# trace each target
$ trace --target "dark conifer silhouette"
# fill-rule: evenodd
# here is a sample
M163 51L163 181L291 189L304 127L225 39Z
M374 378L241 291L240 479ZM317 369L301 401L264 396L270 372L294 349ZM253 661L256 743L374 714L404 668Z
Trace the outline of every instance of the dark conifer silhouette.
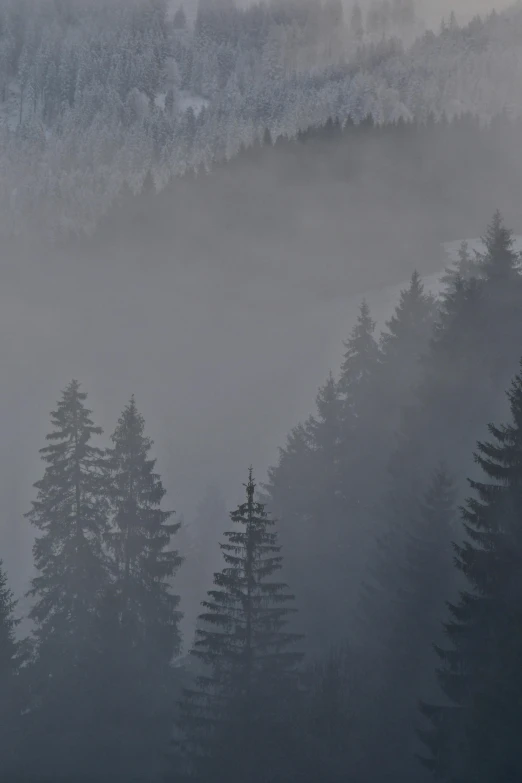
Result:
M172 704L176 691L176 679L172 661L180 652L179 597L173 592L172 583L182 559L173 546L173 540L180 524L169 521L173 513L160 508L166 491L155 469L156 460L149 455L153 442L144 433L145 424L133 397L122 413L112 437L112 448L107 451L107 462L110 473L108 492L113 523L109 540L114 570L111 583L100 609L99 639L100 657L99 662L100 680L98 684L105 706L99 720L104 722L104 744L114 769L120 768L137 777L158 774L165 762L161 749L167 745L173 719Z
M283 780L291 762L288 745L292 700L297 684L297 666L302 656L293 648L299 637L286 629L293 599L285 584L272 578L281 568L282 560L276 534L269 529L274 525L263 504L255 501L255 484L251 469L246 489L246 500L229 516L237 529L225 534L226 542L220 545L227 566L214 577L215 587L208 593L192 653L202 668L193 690L188 690L182 703L179 727L183 737L181 746L186 752L185 774L203 781L220 781L233 775L238 780ZM272 768L274 777L266 777Z
M65 389L55 411L51 415L53 431L47 435L48 445L40 451L46 466L43 478L36 483L37 498L27 516L38 531L33 549L36 572L29 595L34 601L29 615L33 623L32 701L27 721L36 729L39 745L32 748L36 766L42 765L44 775L50 762L49 775L72 774L85 760L87 738L92 729L99 694L92 687L92 667L97 653L96 628L100 600L110 581L109 562L105 546L109 530L109 508L107 496L107 466L104 452L90 441L103 431L92 422L91 411L85 407L86 396L75 379ZM38 750L44 754L38 762Z
M172 548L172 540L179 527L178 523L169 522L173 512L163 510L160 505L166 493L160 477L155 471L156 460L150 458L149 453L153 443L144 433L145 421L138 411L133 397L122 413L112 438L113 446L107 453L109 467L111 471L110 498L114 521L110 540L116 566L115 591L119 595L121 625L129 635L129 641L134 648L145 644L153 658L157 656L168 663L179 649L178 621L179 617L177 610L179 598L171 592L170 581L182 561L177 551Z
M46 465L44 477L34 485L38 492L32 510L26 515L39 532L34 545L35 565L38 573L33 579L30 595L36 599L30 614L35 624L34 634L39 658L51 674L58 676L63 672L62 666L76 665L79 656L84 654L101 593L109 581L108 561L104 547L109 531L107 491L107 465L103 451L91 444L92 437L103 432L92 422L90 410L85 407L86 394L80 391L78 381L71 381L51 417L54 430L46 437L50 444L39 451Z
M21 713L24 706L21 693L18 674L22 659L22 646L16 635L16 628L20 622L14 615L16 604L13 593L9 587L6 573L0 559L0 759L0 768L4 773L13 776L18 773L18 761L17 754L23 746L23 738L20 734L21 728Z
M447 644L437 646L440 663L438 679L445 698L437 705L423 703L422 712L432 725L421 733L428 752L423 762L436 775L448 780L478 783L482 781L513 781L522 777L522 755L519 736L522 719L522 681L519 664L522 654L522 525L522 362L521 371L515 378L508 394L512 423L500 426L489 425L491 441L478 443L475 459L486 480L469 482L474 493L462 510L465 538L462 544L455 544L455 565L467 582L458 602L449 604L450 618L444 625Z

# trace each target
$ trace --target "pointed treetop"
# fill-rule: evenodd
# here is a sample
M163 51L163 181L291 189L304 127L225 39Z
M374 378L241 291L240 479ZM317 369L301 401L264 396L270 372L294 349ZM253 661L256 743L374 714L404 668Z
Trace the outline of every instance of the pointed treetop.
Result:
M514 250L514 243L513 232L505 226L501 213L497 210L482 239L486 249L485 253L480 255L482 272L487 279L508 279L518 275L518 270L520 263L520 254Z
M377 323L372 319L369 306L367 300L363 298L359 310L359 314L355 325L353 328L349 338L344 344L347 351L345 359L357 348L359 353L361 348L373 350L377 348L373 336L374 331Z
M253 499L255 491L255 482L253 476L253 466L251 465L248 472L248 483L245 485L247 489L247 493L248 497Z

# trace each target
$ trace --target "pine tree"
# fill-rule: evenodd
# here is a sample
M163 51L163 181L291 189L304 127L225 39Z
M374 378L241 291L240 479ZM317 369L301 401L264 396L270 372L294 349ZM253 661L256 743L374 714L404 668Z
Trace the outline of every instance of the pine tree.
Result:
M366 697L365 687L369 673L348 645L345 643L339 647L333 647L320 659L313 662L307 669L303 678L306 688L301 780L305 783L313 783L319 779L327 783L336 783L340 780L358 779L361 743L360 739L360 709Z
M485 246L485 252L479 257L484 290L484 329L480 336L481 340L482 361L489 370L485 380L498 396L501 389L506 388L516 369L522 336L522 277L520 273L520 256L514 249L513 231L507 229L499 212L497 210L482 240ZM498 415L505 415L504 410L491 409Z
M383 417L383 426L387 428L391 436L399 426L401 408L409 402L421 375L421 358L427 350L432 333L436 312L435 298L426 292L419 274L416 270L412 275L409 287L401 291L399 301L391 318L386 324L387 330L381 335L380 346L381 413Z
M17 658L19 650L19 644L16 639L15 630L19 622L14 616L14 612L16 605L13 594L8 585L6 572L4 571L2 562L0 559L0 684L0 691L5 695L5 689L8 681L16 670L17 664ZM0 698L0 704L5 704L5 698Z
M110 495L114 526L111 536L111 545L117 569L116 586L121 606L121 624L128 629L130 636L138 647L144 640L148 645L152 640L157 646L155 653L169 662L179 647L177 606L180 598L170 592L170 582L181 562L178 552L170 547L171 541L179 527L179 523L168 523L173 512L161 510L161 503L166 493L159 475L154 472L156 460L148 457L153 441L144 435L145 420L139 413L133 396L121 415L112 438L113 446L107 453L111 474L111 488Z
M265 506L255 500L256 486L250 469L245 501L229 516L238 529L225 534L226 543L220 545L227 566L214 577L215 588L208 593L192 653L203 669L194 688L187 691L181 706L180 729L183 735L183 746L188 753L188 772L201 781L231 779L255 781L285 779L291 769L288 744L289 712L297 683L297 666L302 656L292 648L300 638L286 629L293 599L284 583L270 578L283 567L276 533L269 529L275 524L265 510Z
M347 522L346 501L346 477L343 473L342 453L343 403L336 381L331 373L326 382L319 390L316 399L316 413L290 433L286 449L281 449L279 465L269 471L269 481L265 488L269 493L269 502L280 520L281 540L288 555L285 559L285 575L296 590L299 608L298 621L307 638L308 651L317 653L326 651L332 643L340 641L344 634L344 624L334 621L334 608L329 602L329 596L336 593L349 594L352 583L352 573L347 566L342 541L348 549L352 532Z
M353 556L353 573L356 580L361 576L358 572L365 557L364 552L368 542L366 531L373 514L375 495L374 486L382 486L387 458L383 436L383 427L379 414L382 398L379 376L381 369L381 352L374 335L376 323L371 317L368 302L362 301L359 316L348 340L344 344L345 350L338 383L338 388L342 403L340 472L343 477L343 492L345 504L344 523L351 532L349 548Z
M345 416L348 421L352 422L354 416L359 418L373 384L374 374L380 360L379 347L374 337L376 323L371 317L368 304L365 299L361 304L357 321L348 339L344 344L345 350L339 378L339 390L345 400Z
M84 740L85 725L92 719L93 704L96 698L92 688L90 663L95 651L95 628L100 599L109 582L110 575L105 546L108 534L107 469L104 452L91 444L92 437L103 431L92 422L90 410L85 407L86 394L80 391L79 383L74 380L65 389L55 411L50 414L54 430L47 435L48 444L40 452L46 465L43 478L34 485L39 494L27 516L39 531L33 547L35 565L37 572L28 595L35 599L29 615L34 624L33 638L35 651L32 672L34 696L30 719L43 721L36 730L48 761L61 767L79 763L79 746Z
M99 597L109 578L108 563L103 547L108 533L107 473L103 450L90 444L92 436L102 434L102 429L93 424L90 411L85 406L86 394L81 391L78 381L72 381L64 391L56 409L51 415L54 431L46 436L50 444L39 451L47 465L43 478L35 484L38 494L32 509L26 516L40 532L33 549L37 573L28 595L37 599L29 615L34 622L39 659L45 659L50 673L60 674L64 660L74 665L89 637Z
M154 747L158 756L162 738L167 742L174 683L173 659L180 651L178 596L172 592L171 583L182 560L171 544L180 524L168 522L173 512L161 510L161 503L166 492L155 469L156 460L150 458L149 453L153 443L144 433L145 424L133 397L122 413L112 437L113 446L107 451L107 460L111 475L109 494L113 521L110 542L115 568L114 577L106 596L103 611L105 624L100 626L100 645L105 655L101 660L102 676L111 678L108 694L110 701L105 714L111 716L112 750L116 756L127 756L127 763L135 775L140 762L149 774L156 760L152 751Z
M382 502L380 524L369 572L361 593L360 613L361 627L358 637L372 670L371 691L367 693L366 704L380 703L379 713L364 705L361 710L361 721L366 725L367 764L372 764L373 750L376 741L380 749L378 765L372 772L383 780L418 780L419 772L413 763L415 748L413 731L418 695L433 691L432 662L430 647L436 635L445 601L453 591L452 554L453 522L456 500L454 483L444 466L438 466L424 493L412 490L406 498L402 485L396 495L392 491ZM391 714L396 716L392 726L388 720Z
M501 213L497 210L482 239L486 251L479 255L480 268L483 276L491 280L513 281L518 282L518 272L520 264L520 256L513 248L514 243L513 232L505 226Z
M445 700L441 705L422 704L422 712L432 725L421 733L428 752L423 762L435 775L456 783L519 780L522 775L522 755L519 738L522 715L522 680L519 663L522 655L522 581L522 528L520 522L522 509L522 361L520 371L513 381L508 395L512 420L509 425L489 426L491 441L478 443L475 459L487 481L469 481L474 494L461 511L465 535L464 542L454 545L456 567L466 580L467 588L461 592L459 603L449 603L450 619L443 625L448 645L436 647L440 663L438 678Z
M5 774L16 775L16 752L20 750L17 744L17 732L20 728L20 713L22 706L17 679L18 670L21 660L21 645L16 636L16 628L19 622L14 615L16 603L13 594L8 585L7 575L0 560L0 769Z
M176 11L173 18L172 23L174 30L184 30L187 25L187 21L185 11L183 5L180 5Z
M451 266L447 267L444 274L441 278L441 282L445 287L450 288L455 284L458 277L466 281L473 277L479 277L481 272L480 256L475 251L475 258L471 255L468 243L464 239L459 247L457 261Z
M379 388L377 382L381 359L379 346L374 336L376 323L371 317L370 311L367 301L362 301L359 314L348 340L344 344L345 350L338 382L338 392L342 401L342 414L341 435L343 458L342 468L346 481L350 481L351 487L345 490L350 502L352 511L361 510L368 496L365 489L368 481L367 460L372 460L375 471L376 465L375 437L379 434L380 426L376 421L375 414L378 409Z

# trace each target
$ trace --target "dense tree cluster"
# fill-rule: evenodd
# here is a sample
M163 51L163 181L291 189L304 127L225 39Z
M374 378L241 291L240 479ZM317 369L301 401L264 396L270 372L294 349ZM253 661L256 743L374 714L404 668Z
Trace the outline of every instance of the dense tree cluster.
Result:
M415 271L380 336L365 301L344 346L343 362L318 392L316 412L292 430L260 493L250 469L244 499L227 519L218 489L209 485L191 525L172 522L172 512L161 508L165 492L134 397L125 407L109 442L104 445L78 381L68 384L51 416L52 429L41 454L45 467L28 517L36 530L28 639L19 634L16 606L4 569L0 567L0 764L3 778L33 783L52 780L220 783L224 780L283 783L445 780L449 783L520 779L522 772L518 735L522 719L520 703L522 515L522 368L521 262L511 234L497 211L473 257L464 243L435 298ZM186 597L191 607L202 602L189 655L181 658L181 611ZM506 425L486 424L511 417Z
M472 256L463 245L456 268L448 271L438 300L426 293L416 272L379 339L366 302L346 344L346 354L337 378L331 375L317 398L317 412L291 432L277 465L270 469L266 501L280 519L280 534L287 554L285 568L297 596L297 628L305 631L309 653L323 658L332 646L350 642L355 670L368 673L364 695L357 704L353 775L362 766L364 779L419 781L421 774L414 757L422 753L415 730L420 728L417 699L440 699L434 675L436 663L431 644L445 650L441 624L447 600L455 599L462 588L462 576L453 569L452 541L461 560L468 551L467 537L479 541L464 512L465 527L457 523L457 505L465 498L465 476L473 476L472 486L483 491L475 476L476 466L470 458L475 440L484 436L486 421L507 415L503 392L517 368L522 337L520 256L513 249L513 237L497 212L483 237L483 251ZM445 653L440 677L451 700L458 701L450 679L458 671L453 652ZM428 742L452 742L438 722L444 710L424 707L436 726ZM452 640L456 644L464 609L455 604ZM481 458L478 463L502 483L504 474ZM494 759L484 780L494 778L496 751L487 746ZM475 644L490 631L475 624ZM464 597L465 606L474 607L475 597ZM515 444L505 458L516 461ZM492 429L499 438L505 430ZM489 577L482 573L483 587ZM458 569L466 573L465 562Z
M453 117L472 112L487 122L508 106L517 118L522 114L519 92L521 11L474 20L470 25L445 24L439 34L425 33L405 49L400 39L419 30L411 0L375 0L365 16L356 5L345 20L340 0L298 2L275 0L240 9L229 3L201 2L195 18L188 20L182 6L172 15L167 0L120 0L59 3L39 0L1 0L0 5L0 193L1 233L24 232L27 215L52 237L72 231L92 230L124 187L138 193L149 175L158 189L185 171L206 170L216 161L229 159L266 138L294 138L306 128L323 126L330 118L344 126L348 119L358 124L371 115L377 124L426 119L429 115Z

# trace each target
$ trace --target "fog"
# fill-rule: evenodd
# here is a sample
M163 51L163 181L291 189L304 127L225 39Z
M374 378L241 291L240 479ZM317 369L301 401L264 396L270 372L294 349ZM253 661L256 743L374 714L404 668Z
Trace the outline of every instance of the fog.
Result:
M0 2L0 109L5 150L0 149L1 259L0 328L2 438L0 442L0 572L0 776L26 783L73 780L77 783L317 783L429 783L449 743L458 747L439 779L506 780L522 776L516 736L522 715L503 694L522 694L517 667L522 644L509 629L519 618L522 541L513 518L520 519L522 375L505 393L517 372L522 334L522 201L520 45L509 23L426 35L410 51L365 31L345 63L331 8L315 19L253 33L237 11L208 16L198 33L167 23L156 0L138 17L122 5L105 40L95 12L84 41L74 7L58 1L45 37ZM79 381L105 448L132 396L153 444L150 454L132 412L128 452L90 453L76 431L67 441L77 463L59 446L44 463L38 450L49 444L50 415L73 379ZM451 633L441 625L451 611L456 626L471 604L461 587L493 592L498 646L488 648L490 609L470 618L476 636L445 664L456 678L468 649L479 650L468 680L488 694L485 707L453 692L435 671ZM419 15L438 32L440 20L454 9L459 22L504 6L482 0L418 1ZM464 751L458 728L436 734L449 701L472 725ZM245 533L222 534L221 497ZM475 560L463 544L471 529L486 545ZM171 537L159 506L188 525ZM282 546L282 582L262 583L280 567L275 535ZM467 481L498 478L494 493ZM237 27L229 40L220 26L228 14ZM434 734L417 735L421 712ZM3 680L3 648L15 662ZM68 45L53 55L62 25ZM58 66L62 55L72 68L70 80ZM268 534L265 506L278 524ZM430 759L420 773L420 744ZM122 52L112 60L106 50L118 45ZM497 723L506 745L495 745ZM475 490L483 504L465 500ZM40 46L33 64L30 45Z
M447 262L441 242L477 235L497 205L503 206L508 219L517 220L516 198L522 180L511 164L510 150L496 151L500 168L487 191L471 190L481 176L480 153L467 141L465 150L458 139L431 150L433 167L439 171L443 154L460 155L459 177L432 187L428 179L402 185L387 168L395 143L373 141L361 146L353 174L337 176L345 158L345 147L318 145L304 146L296 159L286 145L265 151L260 160L240 159L210 175L183 181L157 196L150 195L115 210L92 240L72 240L54 250L39 246L29 231L22 242L3 249L2 323L3 391L5 418L2 481L4 501L3 536L11 579L17 592L25 590L31 571L31 530L21 516L27 511L42 468L38 454L49 428L49 412L72 377L81 381L96 420L109 436L123 407L133 393L145 418L168 493L168 505L189 520L208 483L218 484L232 509L247 466L253 464L261 482L291 428L313 411L315 394L330 370L336 371L362 297L376 303L374 316L382 327L395 303L395 294L416 267L425 276L441 272ZM503 166L511 169L512 181L507 187Z

